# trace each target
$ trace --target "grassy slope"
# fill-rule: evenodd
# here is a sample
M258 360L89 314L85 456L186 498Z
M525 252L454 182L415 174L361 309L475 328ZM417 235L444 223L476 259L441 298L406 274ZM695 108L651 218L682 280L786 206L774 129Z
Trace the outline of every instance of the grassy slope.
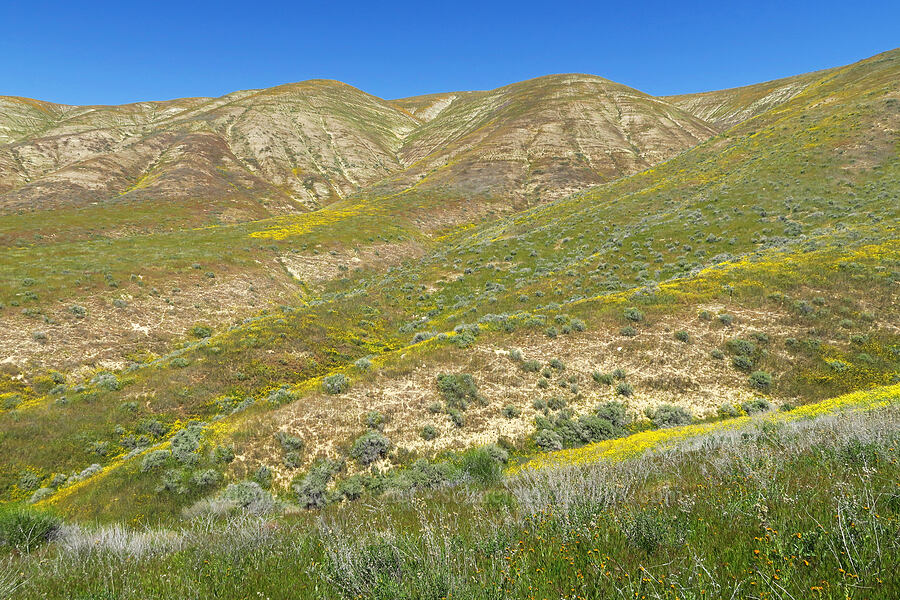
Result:
M900 538L900 505L897 492L897 386L834 400L792 421L744 420L729 433L704 433L672 447L610 463L546 469L485 486L475 485L380 502L377 512L365 502L332 506L315 520L303 513L274 522L246 517L219 525L189 524L176 530L68 529L55 544L32 554L12 555L0 567L0 585L7 585L13 598L113 598L117 600L168 598L177 595L242 599L250 593L279 598L288 590L296 598L410 598L433 597L498 598L607 597L623 594L649 598L809 597L882 599L895 597L900 582L894 565Z
M828 69L747 86L699 93L668 96L661 97L722 131L786 102L801 92L809 85L836 69Z
M460 358L449 342L424 344L406 358L394 351L407 345L414 330L446 330L484 315L525 310L540 314L570 313L589 322L587 337L622 327L621 310L628 302L641 304L651 322L667 313L693 320L698 303L711 302L755 312L775 305L787 309L786 324L813 332L787 363L779 364L784 338L774 329L780 351L759 364L778 375L773 393L785 397L816 398L890 380L896 369L896 334L888 326L895 318L896 237L889 224L896 220L897 147L891 133L897 127L896 51L829 74L796 98L657 168L503 221L450 235L430 257L380 278L340 281L326 301L285 313L268 315L183 352L188 364L176 369L165 359L120 376L127 383L121 392L99 391L96 398L73 395L71 408L57 409L35 389L34 407L3 414L5 456L21 456L5 466L4 479L11 486L26 464L43 474L81 468L98 459L84 449L90 440L117 441L114 424L132 431L142 419L154 416L170 423L192 417L209 418L220 410L214 401L225 396L264 398L270 390L284 384L294 387L298 404L340 402L318 393L318 378L367 354L387 352L376 364L388 378L407 376L410 362L421 360L450 367ZM156 486L153 479L136 474L133 461L127 475L113 486L67 496L71 511L80 512L116 496L134 517L135 498ZM228 418L233 424L261 414L255 430L225 429L241 450L256 446L278 426L280 417L261 402L251 412ZM479 342L513 346L533 335L534 326L514 327L519 333L486 332ZM867 359L860 358L840 324L846 319L865 333ZM125 415L117 408L124 399L142 399L138 414ZM25 439L46 439L40 454L22 455ZM743 255L733 266L692 275L698 269ZM73 437L65 411L77 411L79 434ZM633 296L634 291L668 280L655 294ZM808 314L803 307L821 296L827 305ZM160 504L161 515L190 499L172 498L172 504ZM835 373L825 359L843 361L850 369ZM355 385L365 385L370 375L350 370ZM625 348L656 343L641 334ZM745 376L736 371L725 376L739 382ZM85 400L91 402L90 412L78 409ZM488 281L505 288L484 289Z

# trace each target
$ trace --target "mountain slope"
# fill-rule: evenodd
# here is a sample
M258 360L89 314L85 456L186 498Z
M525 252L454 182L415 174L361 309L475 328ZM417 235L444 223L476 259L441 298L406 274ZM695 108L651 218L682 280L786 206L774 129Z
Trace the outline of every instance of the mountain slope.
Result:
M19 109L0 115L0 120L13 139L0 148L0 212L49 209L104 201L181 200L202 198L224 207L240 202L261 205L263 216L307 209L349 194L399 168L395 154L403 137L417 122L385 102L346 85L330 81L311 81L258 91L239 92L219 99L194 99L109 107L58 107L37 109L25 101L7 101Z
M752 85L700 93L659 97L701 119L719 131L725 130L790 100L811 84L835 70L828 69Z
M712 134L712 130L695 118L661 101L606 80L585 76L555 76L515 84L489 92L443 94L386 102L338 82L317 80L262 90L241 91L217 99L197 98L116 106L71 107L17 98L0 99L0 214L86 206L98 202L139 203L149 201L177 202L205 199L208 211L226 223L312 209L366 189L381 179L397 177L375 191L402 191L437 169L426 187L442 187L455 194L548 198L629 173L670 157Z
M442 236L419 258L380 273L350 270L294 302L213 331L203 329L159 355L133 353L131 367L81 376L35 372L3 380L6 408L0 415L1 482L10 499L24 499L59 474L79 473L48 501L84 518L169 518L212 491L190 482L201 469L214 469L231 482L248 478L266 465L283 497L298 499L290 480L302 482L314 460L329 456L341 467L327 477L369 476L368 464L351 451L374 410L385 418L374 425L393 445L373 462L384 470L445 451L503 440L532 449L539 429L546 444L574 446L610 432L588 418L599 402L620 401L632 419L650 428L660 406L673 403L694 418L711 418L740 406L802 404L833 395L895 382L900 370L897 283L900 278L900 254L895 225L900 217L900 51L892 51L821 76L794 98L651 169L575 195ZM196 252L225 245L239 248L259 238L251 226L196 231ZM185 460L166 450L200 430L209 442ZM269 237L253 259L294 246L289 235ZM213 461L212 445L232 447L238 458L227 466ZM149 294L138 280L123 281L119 292L137 300ZM335 222L310 219L305 225L328 237ZM161 450L159 467L144 467L143 458ZM187 268L192 285L205 285L203 273ZM23 344L57 344L52 337ZM445 386L447 374L464 376ZM125 305L121 320L134 316Z
M386 184L389 189L443 190L468 196L496 196L531 202L561 197L578 189L627 175L664 160L711 136L714 131L702 121L661 100L598 77L583 75L559 75L543 77L455 99L426 97L424 105L443 109L406 138L399 154L407 169Z

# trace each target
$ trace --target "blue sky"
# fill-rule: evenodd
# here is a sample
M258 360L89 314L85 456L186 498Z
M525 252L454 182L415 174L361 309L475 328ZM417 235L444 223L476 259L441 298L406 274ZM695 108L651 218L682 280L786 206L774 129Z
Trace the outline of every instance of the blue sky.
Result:
M0 94L24 96L72 104L113 103L191 96L207 96L313 78L335 78L382 97L393 98L442 91L486 89L549 73L580 72L596 74L654 94L684 93L737 86L848 63L900 46L900 2L790 2L578 2L402 1L342 2L208 2L187 0L150 2L23 2L8 0L0 5Z

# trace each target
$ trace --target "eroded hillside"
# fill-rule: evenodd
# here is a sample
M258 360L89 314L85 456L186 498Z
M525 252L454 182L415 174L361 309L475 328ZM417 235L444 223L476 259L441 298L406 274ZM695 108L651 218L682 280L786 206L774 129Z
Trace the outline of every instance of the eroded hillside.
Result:
M410 193L369 199L350 198L308 215L173 234L162 247L158 235L141 238L156 270L121 279L106 293L176 303L183 289L215 289L223 279L249 273L265 278L265 264L300 270L309 258L331 262L335 276L301 288L293 300L232 324L199 324L176 346L128 356L129 366L82 374L11 368L3 382L0 451L5 458L0 480L9 498L25 498L43 487L42 500L78 517L143 519L172 516L228 483L254 477L263 467L288 496L320 475L339 500L344 479L403 467L414 459L501 439L514 448L572 446L622 432L591 417L592 406L621 401L634 427L661 427L663 413L682 419L706 419L759 406L795 405L895 381L898 373L897 285L900 269L897 241L900 109L900 53L894 51L824 74L791 98L654 168L523 211L425 236L404 209L440 211L452 196L430 199ZM48 280L17 282L15 301L39 308ZM185 288L153 294L141 277L165 277L168 270L185 276ZM46 337L22 341L52 353L55 323L45 321ZM223 248L236 249L226 267L210 270L208 260ZM427 125L484 98L479 95L442 109ZM379 254L403 247L400 263L378 262ZM126 258L127 243L91 247ZM378 439L372 457L355 451L360 441ZM198 484L197 473L212 470L220 475L212 485ZM73 323L93 316L68 307ZM630 102L656 102L621 89ZM234 461L217 459L220 446L233 452ZM373 268L357 268L351 258L372 260ZM66 281L63 262L53 283Z

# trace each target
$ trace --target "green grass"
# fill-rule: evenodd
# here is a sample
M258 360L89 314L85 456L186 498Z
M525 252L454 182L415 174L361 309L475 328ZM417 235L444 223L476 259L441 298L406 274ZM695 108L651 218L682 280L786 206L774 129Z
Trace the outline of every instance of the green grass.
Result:
M318 519L306 512L274 521L245 516L236 520L186 523L172 530L68 529L57 542L27 554L7 554L0 563L0 580L19 587L10 597L145 599L179 596L205 598L283 597L286 589L295 598L533 598L634 596L651 598L808 597L837 598L893 598L900 587L896 565L900 527L898 411L895 406L870 411L829 414L777 426L753 421L735 432L707 436L669 449L616 463L546 470L483 487L479 484L380 502L377 513L361 502L328 507Z

